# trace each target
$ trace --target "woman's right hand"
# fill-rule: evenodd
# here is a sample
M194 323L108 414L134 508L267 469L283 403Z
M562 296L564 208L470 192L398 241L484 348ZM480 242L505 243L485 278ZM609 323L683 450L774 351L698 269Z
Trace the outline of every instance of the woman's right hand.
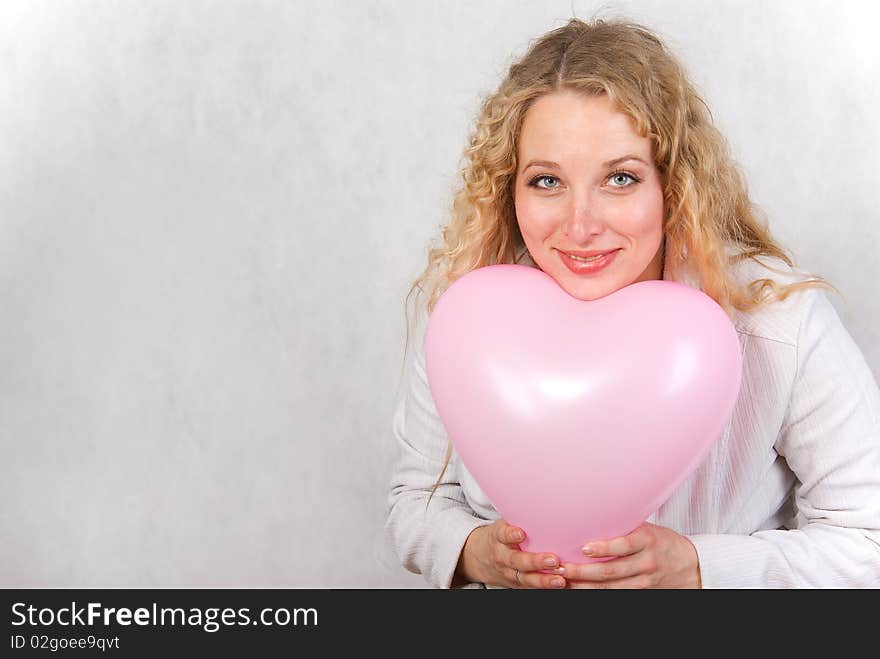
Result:
M525 539L524 531L499 519L489 525L480 527L471 532L463 548L456 571L456 576L463 580L471 582L480 582L490 585L512 588L564 588L566 584L558 558L555 554L525 552L520 550L518 545ZM557 574L545 574L540 570L554 570Z

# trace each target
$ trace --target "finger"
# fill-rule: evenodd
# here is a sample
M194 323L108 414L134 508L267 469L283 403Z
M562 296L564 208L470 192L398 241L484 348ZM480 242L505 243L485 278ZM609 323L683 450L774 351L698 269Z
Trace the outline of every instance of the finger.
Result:
M511 545L517 545L525 539L525 534L523 530L515 526L511 525L505 523L496 529L496 540L504 544Z
M599 583L615 581L635 576L647 572L642 560L632 557L623 557L606 561L591 563L564 563L562 567L565 575L568 580Z
M515 588L550 589L560 589L566 587L566 580L560 576L549 574L545 574L538 572L526 572L519 570L511 569L511 578Z
M499 548L499 554L502 560L505 564L522 572L533 572L545 570L550 570L560 574L563 572L560 560L554 553L534 553L521 550L515 546L504 545L504 548Z
M554 575L564 575L564 569L560 564L559 558L553 554L545 553L534 553L526 552L515 549L509 549L503 561L512 569L515 577L518 570L519 583L524 587L537 588L559 588L565 586L565 580L560 577L554 579Z
M516 550L512 550L509 559L511 565L523 572L528 572L551 571L557 574L563 574L565 570L562 566L558 557L553 554L545 553L532 553Z
M649 544L650 534L642 525L628 535L608 540L601 540L591 541L582 547L582 553L591 558L618 557L631 555L643 550Z

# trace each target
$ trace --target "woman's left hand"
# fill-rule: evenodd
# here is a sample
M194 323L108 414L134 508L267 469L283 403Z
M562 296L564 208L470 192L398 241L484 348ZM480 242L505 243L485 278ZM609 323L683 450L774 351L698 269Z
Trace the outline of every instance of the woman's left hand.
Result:
M659 588L663 589L682 588L701 588L700 571L696 549L689 539L665 527L644 523L626 536L602 541L592 541L586 544L592 551L587 555L591 558L611 558L605 561L590 563L563 563L564 575L568 588L603 589L619 588L626 589Z

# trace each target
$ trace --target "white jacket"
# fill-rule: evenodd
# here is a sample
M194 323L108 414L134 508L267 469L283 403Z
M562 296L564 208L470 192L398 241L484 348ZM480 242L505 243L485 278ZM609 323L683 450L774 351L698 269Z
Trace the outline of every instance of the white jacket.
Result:
M868 365L822 289L811 288L756 311L733 317L743 352L742 386L730 421L706 459L648 521L687 536L697 549L703 588L880 587L880 391ZM448 439L427 385L424 356L425 317L421 317L411 340L403 385L391 426L399 452L392 478L386 526L387 534L405 569L421 574L434 587L449 588L464 543L471 531L500 517L455 453L427 510L425 503L443 464ZM762 264L750 259L734 266L734 276L747 282L768 276L783 284L805 278L776 259L761 258ZM696 287L686 272L675 280Z

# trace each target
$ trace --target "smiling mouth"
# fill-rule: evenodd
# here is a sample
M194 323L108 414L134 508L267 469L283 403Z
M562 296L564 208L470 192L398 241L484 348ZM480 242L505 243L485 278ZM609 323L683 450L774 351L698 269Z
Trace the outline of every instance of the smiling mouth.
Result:
M583 262L590 262L598 260L604 257L606 254L600 254L588 257L582 257L571 254L568 254L569 257L575 260Z
M569 270L577 275L587 275L596 274L604 270L615 258L617 254L622 248L611 250L611 251L587 253L587 257L557 250L559 253L562 261Z
M620 248L599 251L598 250L588 251L568 251L556 250L575 260L582 262L588 262L595 261L601 258L619 250Z

